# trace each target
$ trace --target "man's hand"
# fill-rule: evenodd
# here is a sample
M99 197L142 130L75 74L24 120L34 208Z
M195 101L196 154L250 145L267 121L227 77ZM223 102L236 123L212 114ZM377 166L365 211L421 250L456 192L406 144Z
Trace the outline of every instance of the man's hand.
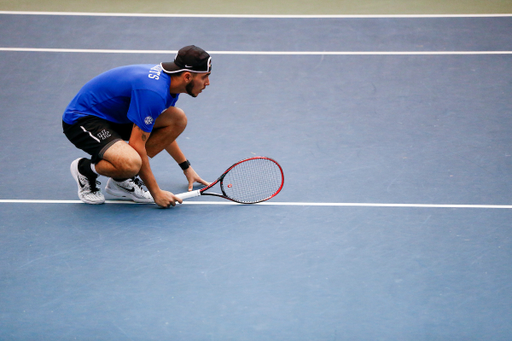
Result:
M188 181L189 185L188 187L188 191L192 191L193 187L193 185L195 182L203 184L203 185L208 186L210 183L204 180L200 177L198 175L191 166L185 170L184 173Z
M171 206L175 206L177 202L178 203L182 204L182 199L181 199L177 197L172 193L167 191L164 191L160 190L157 194L153 196L155 203L159 206L163 208L168 208Z

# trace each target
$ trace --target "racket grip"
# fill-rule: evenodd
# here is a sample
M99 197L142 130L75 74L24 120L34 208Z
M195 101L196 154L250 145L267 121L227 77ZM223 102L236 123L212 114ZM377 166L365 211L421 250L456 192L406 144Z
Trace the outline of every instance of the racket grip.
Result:
M174 195L181 199L183 200L195 197L201 195L200 190L193 190L195 191L186 192Z

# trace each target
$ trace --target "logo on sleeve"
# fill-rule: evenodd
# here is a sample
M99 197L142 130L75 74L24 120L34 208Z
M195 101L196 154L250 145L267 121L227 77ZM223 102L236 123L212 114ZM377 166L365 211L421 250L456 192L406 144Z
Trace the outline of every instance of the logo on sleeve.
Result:
M153 119L151 116L147 116L144 120L145 124L148 125L152 125L154 120Z

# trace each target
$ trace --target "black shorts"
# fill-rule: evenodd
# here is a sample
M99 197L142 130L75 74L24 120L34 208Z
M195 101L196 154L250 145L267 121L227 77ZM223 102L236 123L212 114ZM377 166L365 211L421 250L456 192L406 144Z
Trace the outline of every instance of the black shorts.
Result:
M67 138L78 148L86 152L92 156L91 161L95 163L99 162L103 157L106 150L116 142L120 140L128 141L133 127L133 123L125 124L118 124L93 116L87 116L79 119L75 124L70 125L62 121L63 131Z

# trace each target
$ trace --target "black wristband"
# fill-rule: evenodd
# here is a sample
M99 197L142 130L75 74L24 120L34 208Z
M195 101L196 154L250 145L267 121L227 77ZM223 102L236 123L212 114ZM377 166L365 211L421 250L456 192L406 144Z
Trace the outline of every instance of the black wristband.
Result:
M190 162L187 160L183 162L178 165L180 166L182 170L185 170L189 168L190 166Z

